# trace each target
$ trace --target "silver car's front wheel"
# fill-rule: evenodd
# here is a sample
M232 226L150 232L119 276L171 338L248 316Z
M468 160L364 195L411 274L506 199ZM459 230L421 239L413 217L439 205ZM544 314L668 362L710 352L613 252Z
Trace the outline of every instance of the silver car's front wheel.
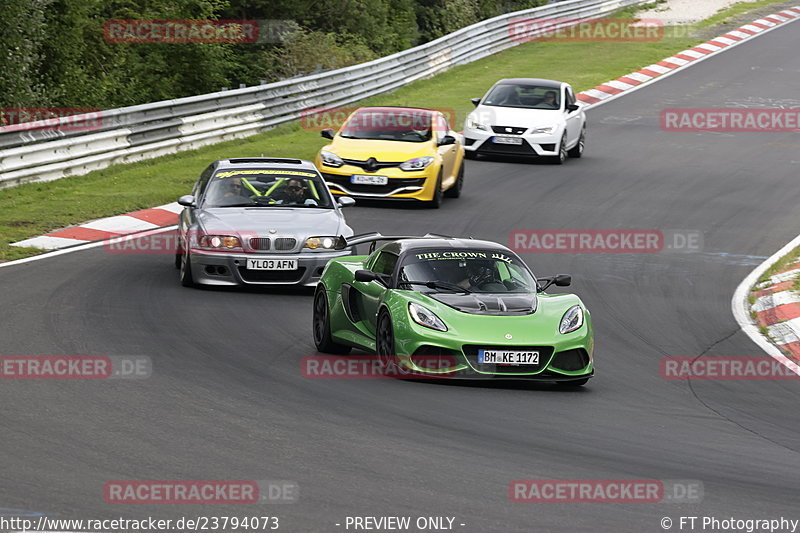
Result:
M193 287L194 285L191 266L191 260L188 249L181 254L180 271L180 280L181 284L185 287Z

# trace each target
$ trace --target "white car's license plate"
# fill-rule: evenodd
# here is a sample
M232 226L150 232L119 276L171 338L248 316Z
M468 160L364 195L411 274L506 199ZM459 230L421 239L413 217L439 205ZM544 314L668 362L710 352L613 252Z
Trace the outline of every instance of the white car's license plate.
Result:
M539 351L533 351L494 350L479 350L478 355L478 362L488 364L534 365L539 365Z
M366 185L377 185L379 186L388 184L388 176L366 175L351 175L351 183L355 184Z
M493 142L498 144L521 145L524 139L517 137L502 137L498 136L493 138Z
M296 270L298 267L298 259L247 259L247 270Z

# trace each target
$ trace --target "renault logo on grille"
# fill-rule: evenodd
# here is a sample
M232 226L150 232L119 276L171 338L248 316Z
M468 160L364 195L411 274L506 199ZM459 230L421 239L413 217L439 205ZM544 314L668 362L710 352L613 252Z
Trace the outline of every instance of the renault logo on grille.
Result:
M511 132L513 131L512 128L508 127L505 128L506 132Z
M370 157L366 162L365 169L370 172L375 172L378 168L378 164L377 160L373 157Z

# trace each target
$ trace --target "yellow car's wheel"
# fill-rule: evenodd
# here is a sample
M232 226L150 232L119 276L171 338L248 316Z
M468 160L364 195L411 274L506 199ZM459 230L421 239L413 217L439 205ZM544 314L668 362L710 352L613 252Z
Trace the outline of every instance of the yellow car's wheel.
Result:
M438 209L441 205L443 199L442 182L442 173L440 169L436 182L432 199L428 202L428 206L434 209Z
M445 196L451 198L456 198L460 197L463 186L464 176L464 163L462 159L456 179L456 183L449 189L444 193Z

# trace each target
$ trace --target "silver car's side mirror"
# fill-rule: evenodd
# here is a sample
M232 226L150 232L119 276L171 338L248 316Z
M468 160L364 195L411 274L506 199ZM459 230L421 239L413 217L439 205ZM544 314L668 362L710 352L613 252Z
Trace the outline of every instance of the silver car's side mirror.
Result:
M185 207L196 207L195 199L193 195L183 195L185 196L181 196L178 200L178 204Z
M340 196L337 200L338 204L342 207L347 207L355 205L356 202L354 198L346 196Z

